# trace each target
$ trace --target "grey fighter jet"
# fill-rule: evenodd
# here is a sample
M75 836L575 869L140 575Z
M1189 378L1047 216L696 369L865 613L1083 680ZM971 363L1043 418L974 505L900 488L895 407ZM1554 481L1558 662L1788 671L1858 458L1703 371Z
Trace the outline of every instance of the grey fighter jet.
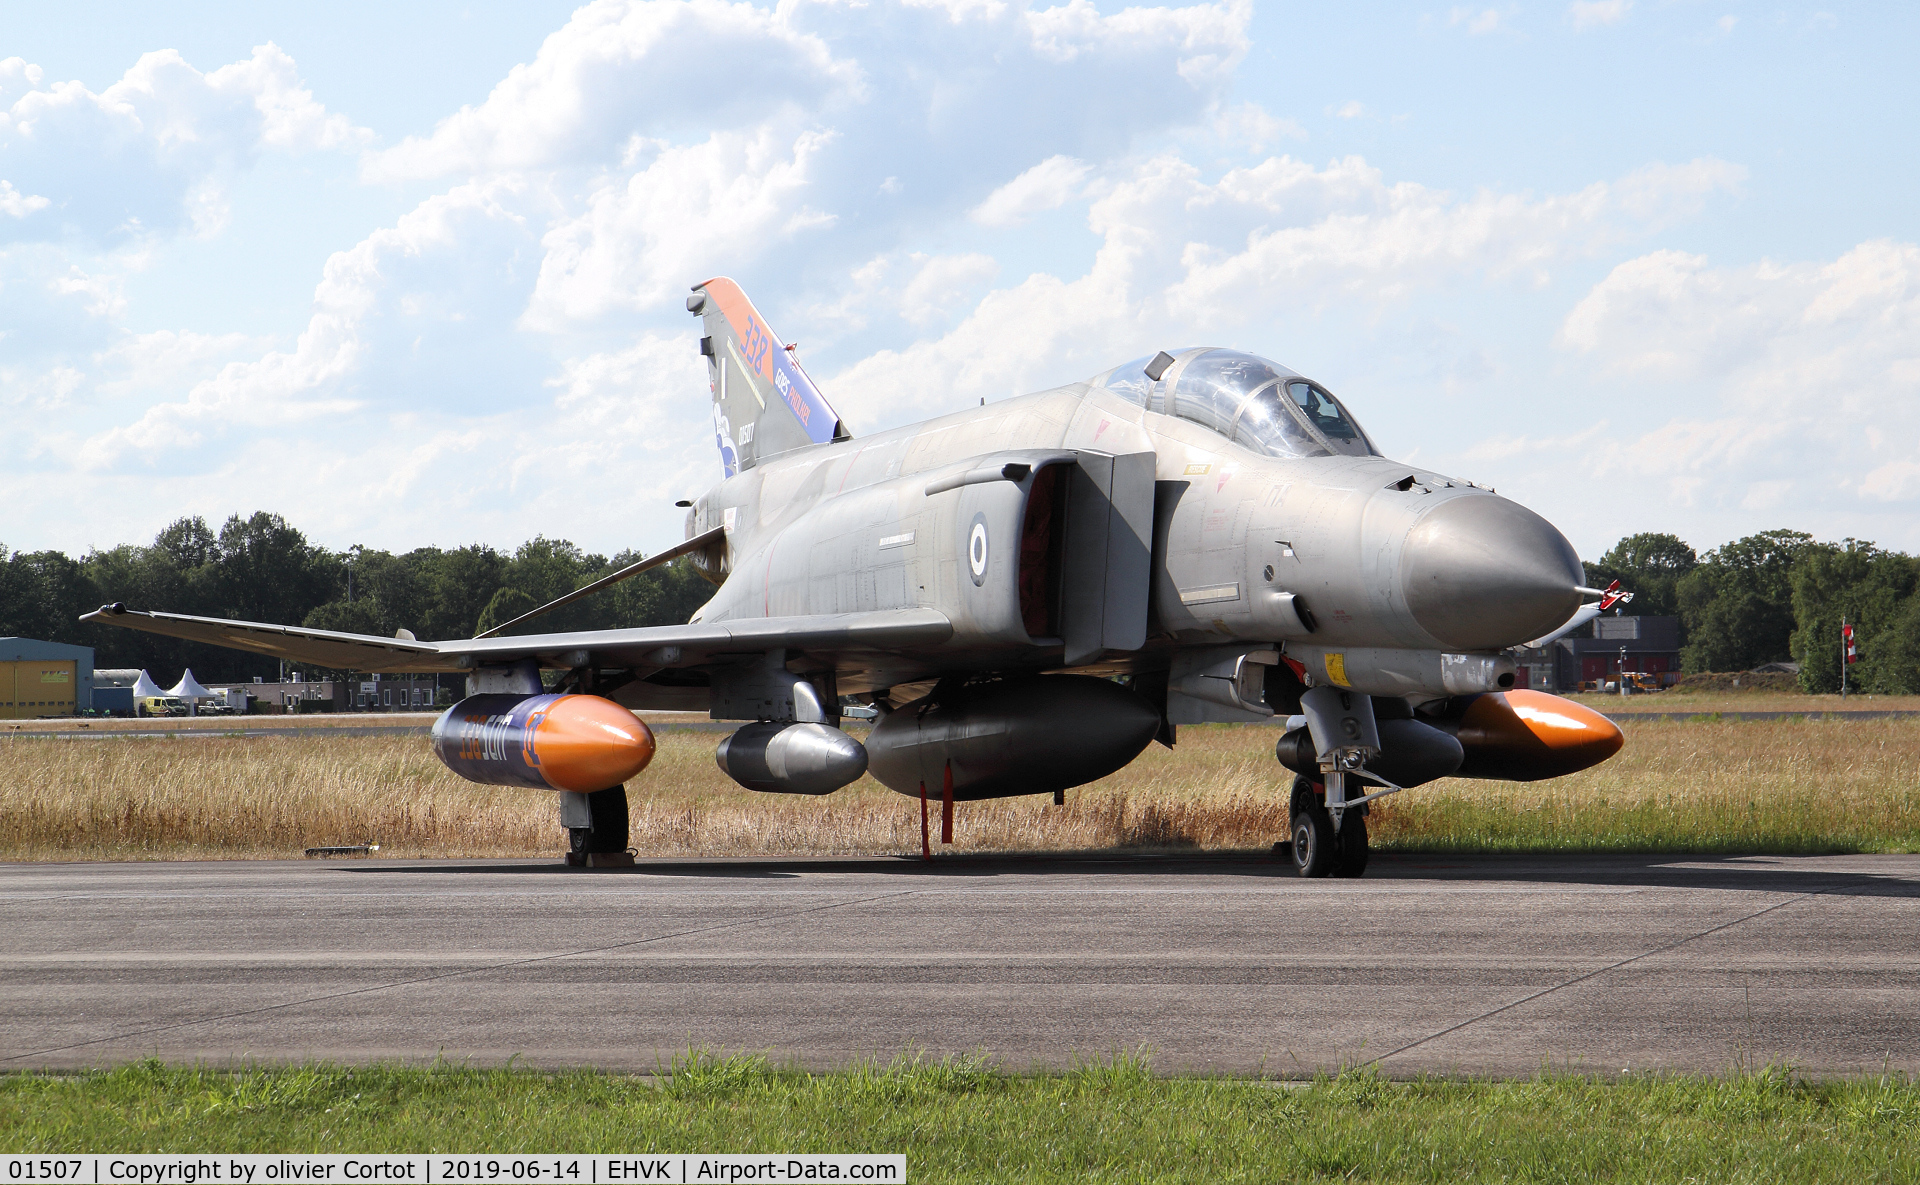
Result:
M1601 762L1621 746L1618 728L1571 701L1515 687L1513 647L1557 636L1598 612L1574 549L1548 521L1491 491L1383 457L1347 407L1321 384L1262 357L1217 347L1159 351L1077 383L856 438L736 285L722 277L697 285L686 305L702 322L722 480L686 505L685 542L525 616L530 618L683 554L717 587L687 625L438 641L384 638L105 606L84 618L323 666L381 672L465 672L469 694L434 725L435 751L473 781L558 790L575 863L616 863L627 845L626 784L646 763L653 741L632 713L677 708L746 723L718 746L718 764L741 785L764 792L828 794L869 772L897 792L944 801L1059 792L1121 769L1152 742L1174 745L1179 724L1282 719L1276 791L1291 794L1291 833L1281 845L1302 875L1359 875L1366 865L1368 803L1446 775L1534 781ZM854 709L876 717L864 744L839 726ZM549 690L541 671L565 672Z

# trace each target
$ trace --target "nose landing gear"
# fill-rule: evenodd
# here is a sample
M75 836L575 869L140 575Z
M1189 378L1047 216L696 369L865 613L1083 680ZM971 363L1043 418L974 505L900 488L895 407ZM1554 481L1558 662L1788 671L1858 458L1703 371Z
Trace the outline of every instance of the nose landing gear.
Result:
M1296 872L1303 877L1357 877L1363 874L1368 861L1369 844L1364 805L1346 809L1337 829L1318 788L1305 777L1297 777L1293 785L1290 814L1291 824L1290 841L1283 846L1289 851Z

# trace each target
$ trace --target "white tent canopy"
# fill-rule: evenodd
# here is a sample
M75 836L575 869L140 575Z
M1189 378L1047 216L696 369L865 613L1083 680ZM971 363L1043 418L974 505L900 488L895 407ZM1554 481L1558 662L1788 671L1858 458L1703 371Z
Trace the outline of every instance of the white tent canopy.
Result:
M182 679L172 688L164 694L185 699L196 700L218 698L216 695L198 682L189 668L185 670Z
M139 672L133 688L135 698L163 697L169 694L154 681L144 669Z

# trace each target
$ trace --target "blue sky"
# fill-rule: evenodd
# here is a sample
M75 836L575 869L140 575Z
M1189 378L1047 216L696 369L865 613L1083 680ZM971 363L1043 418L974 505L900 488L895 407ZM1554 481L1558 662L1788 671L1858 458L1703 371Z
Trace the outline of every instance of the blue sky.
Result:
M1590 558L1633 530L1671 530L1702 548L1777 525L1920 550L1920 188L1911 7L1588 0L1510 5L1092 5L654 2L586 5L90 5L76 11L8 3L0 55L0 544L71 551L146 539L174 516L275 509L328 545L512 544L541 532L606 552L668 545L681 529L670 503L718 478L686 286L714 274L734 275L800 355L857 434L1080 377L1166 345L1221 343L1271 355L1340 392L1390 455L1497 487L1549 515Z

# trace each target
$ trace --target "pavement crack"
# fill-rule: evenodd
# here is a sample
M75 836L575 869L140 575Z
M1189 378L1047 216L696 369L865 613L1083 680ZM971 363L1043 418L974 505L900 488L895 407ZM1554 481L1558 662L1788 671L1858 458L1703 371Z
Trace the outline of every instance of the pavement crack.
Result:
M921 890L916 889L852 899L764 917L755 917L603 945L503 961L489 965L407 978L358 988L156 1026L3 1057L0 1064L93 1046L135 1039L191 1027L264 1014L285 1009L343 999L413 985L608 952L748 926L777 922L847 907L913 895Z
M1360 1064L1361 1067L1378 1065L1388 1059L1456 1032L1514 1008L1662 953L1666 953L1697 940L1732 928L1785 908L1831 892L1836 885L1799 894L1753 912L1541 989L1378 1055Z

